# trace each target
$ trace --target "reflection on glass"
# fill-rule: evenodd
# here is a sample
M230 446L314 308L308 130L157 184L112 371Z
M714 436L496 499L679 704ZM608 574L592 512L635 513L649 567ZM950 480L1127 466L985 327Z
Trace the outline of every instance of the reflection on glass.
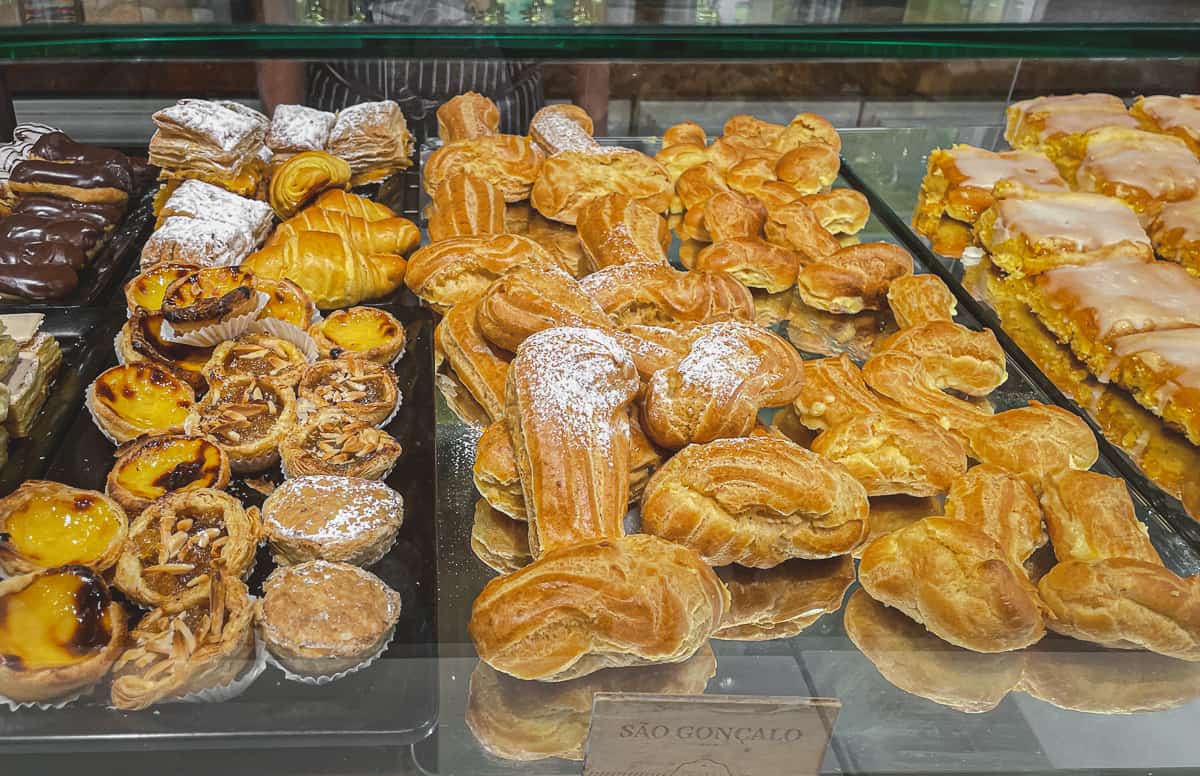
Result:
M882 311L865 311L855 314L835 314L816 309L804 303L794 288L770 295L758 289L753 290L756 320L759 325L778 328L796 348L805 353L826 356L845 353L859 364L870 357L878 340L896 331L896 326L889 313Z
M498 672L480 661L469 681L466 723L481 746L492 755L507 760L530 761L556 757L576 761L583 759L583 747L588 733L594 694L601 692L629 692L690 695L703 693L709 680L716 674L716 659L711 646L705 645L692 657L683 663L606 669L579 679L562 682L541 682L520 680Z
M871 496L868 523L868 536L854 552L854 557L860 557L863 549L875 539L879 537L908 526L926 517L941 515L943 510L940 499L936 497L916 497L907 495Z
M771 569L752 569L731 565L717 570L731 593L731 606L714 638L728 640L757 641L793 637L812 625L823 615L839 610L846 592L855 580L853 560L848 556L822 560L793 559Z
M1158 711L1178 707L1200 696L1200 664L1140 651L1104 650L1087 652L1057 651L1054 647L1066 646L1077 651L1087 645L1067 640L1064 644L1045 643L1038 648L1025 651L1024 673L1018 688L1039 699L1064 709L1099 714L1124 714L1143 711Z

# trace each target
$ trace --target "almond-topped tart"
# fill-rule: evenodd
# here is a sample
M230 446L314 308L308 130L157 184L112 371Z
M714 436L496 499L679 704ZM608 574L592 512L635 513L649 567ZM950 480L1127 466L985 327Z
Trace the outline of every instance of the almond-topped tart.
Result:
M117 445L146 434L181 431L185 422L195 403L195 393L188 383L159 367L144 362L113 367L100 374L87 390L86 405L101 431Z
M144 709L156 703L215 688L226 687L252 666L255 652L254 617L256 608L244 582L231 575L214 572L206 598L182 609L158 607L146 614L129 634L129 645L114 664L111 692L112 705L119 709Z
M174 434L145 437L130 443L119 450L117 459L107 478L105 491L130 514L137 514L166 493L204 488L225 489L231 476L228 457L221 447L206 437Z
M161 311L178 335L187 335L253 313L258 306L255 276L251 272L235 267L214 267L194 270L168 286L164 294Z
M385 310L371 307L360 306L334 312L310 328L309 332L317 344L319 354L323 358L338 358L344 356L355 356L386 365L392 364L403 352L406 342L405 330L401 322Z
M189 416L185 425L187 433L209 436L225 450L233 473L247 473L261 471L273 465L278 459L278 447L297 422L295 397L290 388L270 381L247 376L231 378L215 384Z
M154 501L132 522L126 547L117 563L114 585L136 603L151 607L165 606L177 610L198 604L207 598L212 574L218 570L240 579L252 566L260 535L260 522L257 508L246 509L232 496L215 488L170 493Z
M203 391L207 385L201 371L213 353L214 348L193 346L168 341L162 337L163 318L161 314L139 310L132 314L121 329L115 341L115 347L120 364L148 363L160 367L186 382L196 391Z
M402 496L383 483L360 478L325 475L312 475L288 480L276 488L262 505L263 530L269 541L276 561L281 564L294 564L316 559L345 562L365 567L377 562L393 544L404 517Z
M115 564L126 539L128 527L126 515L119 503L99 492L80 489L54 482L30 480L25 482L14 492L0 501L0 571L9 576L65 565L86 565L102 572Z
M402 451L400 444L393 437L369 423L349 417L336 408L325 408L312 414L286 436L279 448L283 473L288 478L319 474L328 474L376 480L383 479L391 471Z
M268 334L245 334L235 340L223 342L217 346L201 372L211 385L240 377L251 377L289 387L295 386L308 362L303 352L295 345L290 342Z
M302 329L307 329L317 311L315 304L310 296L298 284L286 279L273 279L256 276L255 281L256 289L268 295L268 301L258 315L258 320L275 319Z
M401 400L396 376L391 368L375 362L352 356L322 360L309 365L304 371L297 386L298 410L302 418L315 411L327 408L335 408L351 419L375 425L382 425L392 417Z
M83 566L64 566L0 580L0 695L17 702L51 702L63 699L98 682L107 672L120 653L126 633L126 615L121 605L113 601L108 587L100 573Z
M184 264L161 263L143 271L125 284L124 289L128 312L132 314L138 311L157 312L161 310L166 289L175 282L185 277L197 269L197 267Z
M309 677L328 677L357 667L375 657L390 640L401 609L400 596L374 575L356 566L320 560L314 560L296 565L278 567L265 581L259 607L261 630L267 649L278 662L293 673Z

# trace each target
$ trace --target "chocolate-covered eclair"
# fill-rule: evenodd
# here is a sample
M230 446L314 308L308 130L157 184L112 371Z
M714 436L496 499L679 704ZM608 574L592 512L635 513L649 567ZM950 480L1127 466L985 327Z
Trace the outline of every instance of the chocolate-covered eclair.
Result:
M77 248L86 254L90 252L98 246L104 235L103 227L81 220L53 220L32 215L25 214L9 216L0 220L0 239L9 239L33 243L44 242L65 244Z
M7 267L22 264L65 266L77 271L85 265L86 259L84 252L73 246L59 243L43 242L29 242L11 239L0 239L0 274L3 274Z
M10 176L9 185L12 190L21 194L38 193L57 195L85 202L125 202L132 187L131 177L128 171L117 167L98 163L78 162L60 163L37 160L27 160L15 166Z
M27 195L18 200L12 211L12 215L30 215L48 219L62 219L86 221L102 228L111 228L119 224L124 215L125 209L122 205L113 203L88 203L47 195Z
M78 143L62 132L57 131L46 134L39 138L30 151L29 158L54 162L73 162L92 163L115 166L132 178L132 170L129 158L118 151Z
M37 300L59 299L68 295L78 287L78 275L72 268L62 265L38 264L23 262L5 263L0 256L0 294L13 295L28 299Z

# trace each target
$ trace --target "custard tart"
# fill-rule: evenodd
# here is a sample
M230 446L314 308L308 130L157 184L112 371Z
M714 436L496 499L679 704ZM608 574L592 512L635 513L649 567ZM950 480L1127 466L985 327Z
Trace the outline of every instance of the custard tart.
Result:
M204 488L225 489L231 476L228 457L220 446L205 437L173 434L146 437L135 441L119 450L117 459L107 478L105 491L130 514L137 514L166 493Z
M116 501L96 491L84 490L54 482L29 480L25 482L14 492L0 501L0 573L15 575L65 565L85 565L102 572L115 564L127 537L128 523L125 512Z
M369 423L351 418L335 408L326 408L312 414L285 437L279 449L282 471L287 478L318 474L329 474L378 480L387 476L400 456L402 448L393 437Z
M306 676L331 676L354 668L375 657L389 642L401 610L400 596L373 574L353 565L316 560L297 565L278 567L263 585L264 594L259 604L261 631L267 649L280 664L294 673Z
M359 478L314 474L285 481L268 496L262 507L263 529L278 564L293 564L318 559L344 562L365 567L377 562L393 544L404 517L402 496L383 483Z
M259 276L255 278L255 288L268 295L268 301L258 315L258 320L275 319L306 330L317 311L314 301L299 285L287 279L272 279Z
M108 587L100 573L82 566L65 566L0 580L0 695L17 702L51 702L65 698L98 682L107 672L120 653L126 635L126 615L121 605L113 601Z
M113 707L128 710L144 709L156 703L215 688L226 687L252 666L255 652L254 605L244 582L230 575L214 572L206 598L181 610L159 607L146 614L129 634L129 646L114 663L111 696Z
M389 367L357 357L348 356L342 358L322 360L309 365L304 371L297 386L298 410L301 416L306 418L312 412L327 408L335 408L351 419L374 425L383 425L392 417L401 400L396 375Z
M101 431L117 445L146 434L180 431L195 403L195 393L189 384L159 367L142 363L113 367L104 372L89 386L86 396L86 405Z
M163 316L159 313L151 313L141 310L133 313L122 328L114 344L120 364L148 363L156 365L188 383L194 390L201 391L207 386L201 371L212 355L214 348L187 345L168 341L162 337Z
M296 423L296 401L290 388L253 377L237 377L215 384L189 416L185 424L187 433L209 436L225 450L233 473L248 473L260 471L273 465L278 459L278 446Z
M214 267L194 270L167 287L162 300L162 313L177 334L184 335L254 312L258 306L255 276L251 272L235 267Z
M116 565L114 585L133 601L148 607L165 607L175 611L202 603L209 596L209 584L215 572L220 571L234 577L243 577L252 567L260 535L260 522L257 508L246 509L232 496L215 488L170 493L154 501L131 523L127 545Z
M201 372L210 385L241 377L251 377L288 387L295 386L308 362L303 352L295 345L285 340L266 334L244 334L236 340L226 341L217 346Z
M197 268L191 265L168 263L162 263L154 266L142 272L126 283L124 289L128 312L132 314L138 311L157 312L161 310L166 289L172 284L192 273Z
M389 366L402 355L406 342L405 330L400 321L386 311L378 308L360 306L334 312L310 328L309 332L315 341L321 358L337 358L345 356L355 356Z

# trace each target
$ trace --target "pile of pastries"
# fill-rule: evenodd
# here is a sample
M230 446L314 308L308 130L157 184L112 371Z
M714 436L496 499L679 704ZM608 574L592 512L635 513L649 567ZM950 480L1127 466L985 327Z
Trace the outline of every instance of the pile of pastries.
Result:
M961 244L976 243L1005 278L1006 293L1023 301L1061 342L1066 343L1099 381L1117 383L1150 411L1200 445L1200 264L1200 97L1140 97L1129 110L1113 95L1086 94L1028 100L1009 106L1005 137L1017 150L999 154L965 146L932 152L915 221L917 229L939 242L947 219L970 234Z

